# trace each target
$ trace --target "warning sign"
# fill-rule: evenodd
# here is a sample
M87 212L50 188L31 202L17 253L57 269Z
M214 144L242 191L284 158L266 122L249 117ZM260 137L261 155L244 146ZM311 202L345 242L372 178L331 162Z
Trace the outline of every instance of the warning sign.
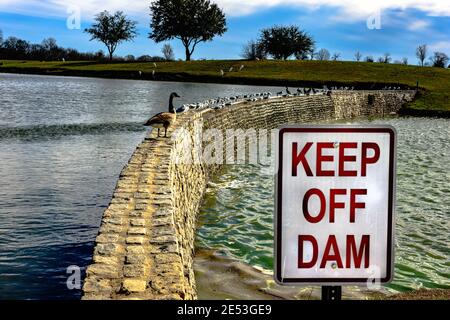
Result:
M304 283L327 284L360 284L370 281L389 282L393 276L393 221L395 178L396 144L396 133L394 128L389 126L366 127L340 126L323 127L323 126L282 127L279 133L277 158L275 232L275 279L282 284Z

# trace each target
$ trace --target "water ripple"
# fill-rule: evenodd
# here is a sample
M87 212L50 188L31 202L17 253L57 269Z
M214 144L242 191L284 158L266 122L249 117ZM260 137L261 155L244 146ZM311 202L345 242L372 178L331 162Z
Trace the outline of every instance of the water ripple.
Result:
M449 245L450 213L450 119L409 118L394 118L371 121L377 124L390 124L397 128L398 134L396 233L396 257L394 281L386 287L390 290L401 291L422 288L450 288L450 249ZM204 204L201 211L197 243L197 247L217 250L251 265L268 270L273 270L273 180L271 176L262 174L258 167L251 166L229 166L210 183Z

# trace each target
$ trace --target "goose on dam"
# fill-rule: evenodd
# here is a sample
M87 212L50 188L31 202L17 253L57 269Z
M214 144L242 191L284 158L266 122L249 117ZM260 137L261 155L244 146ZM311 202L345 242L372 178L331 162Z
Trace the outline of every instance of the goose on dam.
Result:
M160 135L160 129L163 128L165 129L165 133L164 137L167 137L167 130L170 126L176 122L176 112L175 108L173 104L173 100L174 98L178 98L180 97L177 93L173 92L170 96L169 103L169 112L163 112L156 115L149 119L145 124L145 126L151 126L158 129L158 138Z

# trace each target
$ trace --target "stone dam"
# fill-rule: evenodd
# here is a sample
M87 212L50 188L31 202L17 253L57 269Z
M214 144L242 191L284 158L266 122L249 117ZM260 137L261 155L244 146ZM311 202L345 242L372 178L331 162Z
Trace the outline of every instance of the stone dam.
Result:
M167 138L157 138L156 129L149 133L143 142L139 144L129 161L122 171L110 203L104 212L94 249L92 262L87 268L83 288L83 299L197 299L197 293L193 267L197 216L209 178L219 170L222 165L208 163L204 161L180 162L179 158L198 158L197 149L198 139L193 138L200 127L204 130L213 128L222 131L229 129L273 129L285 124L311 123L372 116L382 116L398 112L402 105L414 99L415 90L391 91L333 91L331 95L315 95L277 98L240 103L221 109L192 110L177 116L176 124L169 129ZM191 134L186 136L171 133L180 129Z

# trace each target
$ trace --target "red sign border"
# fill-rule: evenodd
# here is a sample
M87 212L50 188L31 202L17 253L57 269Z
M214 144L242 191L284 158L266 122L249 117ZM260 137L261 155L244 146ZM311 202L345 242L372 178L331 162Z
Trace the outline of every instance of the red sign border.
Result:
M274 247L275 263L274 278L277 283L282 285L307 284L349 284L356 285L372 281L377 280L381 283L388 283L392 281L394 273L393 266L393 257L394 253L393 244L394 240L393 225L395 200L396 156L396 132L395 128L389 125L379 125L375 126L336 126L332 127L328 126L285 126L279 129L277 162L278 168L275 177L275 217L274 221L275 227L275 242ZM281 278L282 248L282 197L282 176L283 164L281 160L283 157L283 137L285 133L293 133L291 132L299 133L297 132L354 133L388 133L390 137L389 172L388 218L387 233L387 254L386 277L376 279L370 278Z

